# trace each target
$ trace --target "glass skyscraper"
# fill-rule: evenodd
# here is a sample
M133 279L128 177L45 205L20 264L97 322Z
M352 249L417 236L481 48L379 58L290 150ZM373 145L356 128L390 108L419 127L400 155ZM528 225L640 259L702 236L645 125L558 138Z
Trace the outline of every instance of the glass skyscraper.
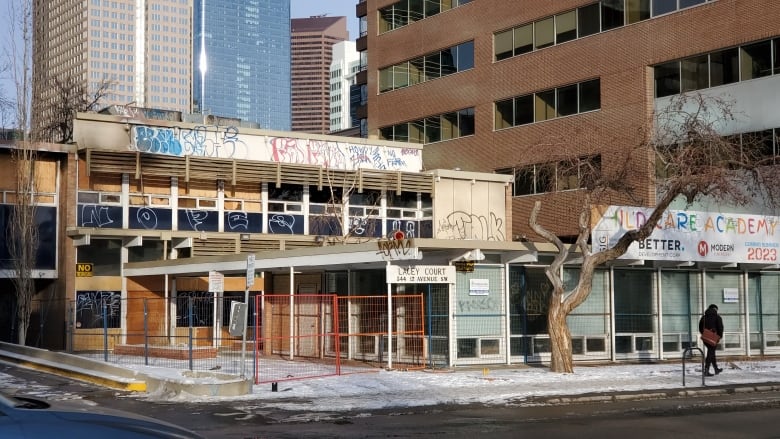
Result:
M291 124L290 76L290 0L194 0L193 57L193 111L217 116L237 118L259 124L260 128L278 130L290 130Z

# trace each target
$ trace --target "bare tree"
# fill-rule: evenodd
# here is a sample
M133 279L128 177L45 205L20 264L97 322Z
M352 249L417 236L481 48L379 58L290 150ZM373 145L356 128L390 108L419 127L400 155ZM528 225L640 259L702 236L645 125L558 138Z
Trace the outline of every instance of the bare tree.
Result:
M640 129L640 139L634 148L624 152L626 159L618 166L608 169L597 166L582 166L582 159L569 158L567 169L578 169L582 194L576 239L573 244L568 244L540 223L541 201L535 203L529 218L529 225L540 237L556 246L558 252L545 274L553 286L548 303L548 330L551 343L551 371L573 373L571 336L566 320L567 316L589 297L596 268L625 254L632 243L648 238L672 202L681 198L687 204L707 199L735 205L747 205L754 196L773 204L777 198L777 169L772 165L774 158L744 136L723 136L720 132L725 123L736 120L731 103L719 98L690 93L673 99L667 108L654 114L648 126L650 130ZM596 253L589 245L592 209L617 196L626 199L643 199L636 194L649 184L657 189L657 195L646 223L622 235L614 246ZM576 284L567 290L563 280L563 265L575 252L582 262ZM650 182L632 182L629 171L648 164L648 157L655 160L657 173L649 172Z
M316 202L310 205L310 218L313 233L322 237L322 244L327 245L353 243L370 239L376 235L376 231L382 228L379 212L381 197L379 191L371 190L361 190L358 185L359 177L359 172L352 173L343 171L325 170L327 185L323 185L321 190L325 193L326 202L321 207Z
M13 0L9 5L8 35L11 44L5 49L16 92L16 125L22 136L11 151L15 183L14 203L11 210L8 226L6 230L6 242L12 261L14 275L12 280L16 291L16 307L17 339L19 344L25 344L32 310L32 299L37 291L32 272L35 267L38 244L38 226L36 220L36 174L37 149L31 141L29 126L30 103L32 76L32 3L28 0Z
M73 120L77 112L93 112L99 110L101 105L113 86L113 82L106 79L101 80L93 89L89 89L80 79L69 76L61 76L48 79L54 96L51 106L48 110L47 116L38 129L41 140L58 143L68 143L73 141Z

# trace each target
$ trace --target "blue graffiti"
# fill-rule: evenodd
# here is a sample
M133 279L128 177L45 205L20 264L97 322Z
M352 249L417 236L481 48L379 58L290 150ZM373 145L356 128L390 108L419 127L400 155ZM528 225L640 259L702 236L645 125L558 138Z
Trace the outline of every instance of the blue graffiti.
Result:
M178 155L182 155L182 146L172 129L160 128L154 128L142 126L135 126L135 142L137 150L143 152L160 153L165 154Z
M138 151L174 155L178 156L187 155L203 157L228 158L246 158L248 153L248 146L239 136L239 128L232 126L225 127L200 125L190 129L138 126L133 129L135 146Z

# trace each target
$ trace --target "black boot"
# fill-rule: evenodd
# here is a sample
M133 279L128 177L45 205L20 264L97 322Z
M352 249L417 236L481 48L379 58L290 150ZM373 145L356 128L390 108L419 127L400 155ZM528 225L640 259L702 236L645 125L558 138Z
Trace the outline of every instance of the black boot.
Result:
M715 375L721 374L720 373L724 370L722 369L717 367L717 365L714 365L714 367Z

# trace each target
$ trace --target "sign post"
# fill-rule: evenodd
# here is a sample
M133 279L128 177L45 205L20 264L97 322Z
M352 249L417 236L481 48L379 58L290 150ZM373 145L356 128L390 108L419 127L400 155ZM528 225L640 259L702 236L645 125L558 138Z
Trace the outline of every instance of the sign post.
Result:
M246 275L246 285L244 299L245 306L249 309L249 289L254 285L255 269L255 254L250 254L247 256ZM242 337L241 376L246 378L246 366L245 362L246 352L246 336L247 322L246 313L244 313L244 317L242 323L243 328Z

